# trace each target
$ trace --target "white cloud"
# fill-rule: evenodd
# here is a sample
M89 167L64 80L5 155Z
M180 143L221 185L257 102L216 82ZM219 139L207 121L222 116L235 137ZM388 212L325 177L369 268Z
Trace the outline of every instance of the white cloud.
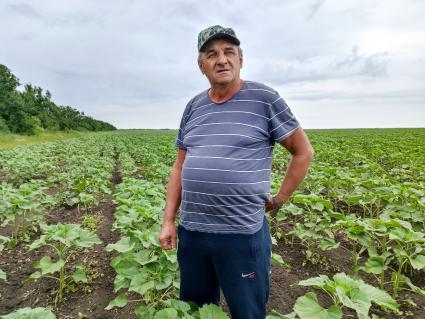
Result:
M79 0L68 2L46 0L38 2L9 0L0 3L0 38L4 44L0 50L0 62L6 65L25 83L30 82L51 91L56 102L65 105L70 105L89 114L123 128L138 127L177 127L186 101L209 85L197 69L196 50L197 32L210 25L217 24L234 27L244 50L245 64L242 73L243 78L261 81L276 88L288 101L305 127L424 126L425 98L425 28L423 21L425 2L416 0L376 0L342 1L332 0L290 1L270 0L266 4L251 0L221 0L201 2L195 0L154 2L148 1L88 1ZM355 115L356 109L366 114L366 118ZM408 110L403 112L387 110Z

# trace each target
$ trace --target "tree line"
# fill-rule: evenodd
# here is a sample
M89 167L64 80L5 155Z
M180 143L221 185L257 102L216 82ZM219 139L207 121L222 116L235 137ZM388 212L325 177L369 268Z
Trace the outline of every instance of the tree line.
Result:
M48 90L44 90L40 87L34 86L31 84L25 84L22 92L17 89L20 85L19 80L5 65L0 64L0 131L24 134L34 134L38 131L48 130L51 131L66 131L70 130L87 131L97 131L116 130L114 126L108 123L94 119L75 109L69 106L64 106L56 105L51 99L51 94Z

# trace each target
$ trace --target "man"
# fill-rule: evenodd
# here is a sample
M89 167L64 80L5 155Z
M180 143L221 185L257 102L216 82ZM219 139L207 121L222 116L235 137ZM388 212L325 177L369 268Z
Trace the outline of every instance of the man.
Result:
M271 246L270 235L264 211L278 211L305 177L313 156L313 151L308 139L283 99L272 89L256 82L244 81L239 77L243 62L243 57L240 42L233 30L216 25L201 31L198 38L199 68L209 81L211 87L193 98L188 104L183 114L176 144L179 151L169 179L164 219L159 238L163 249L175 249L177 240L175 221L177 211L180 207L180 224L178 228L178 259L181 276L180 299L201 305L209 303L219 303L220 287L225 297L233 319L263 319L266 315L266 304L268 299ZM285 178L277 194L270 198L270 174L274 145L277 141L292 154Z

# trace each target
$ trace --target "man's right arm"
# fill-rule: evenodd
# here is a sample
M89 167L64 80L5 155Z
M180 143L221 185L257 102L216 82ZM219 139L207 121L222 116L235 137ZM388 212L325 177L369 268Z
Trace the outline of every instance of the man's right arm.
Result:
M173 166L168 183L166 202L164 213L164 217L163 222L159 236L159 240L163 249L175 249L177 241L177 233L175 223L176 214L181 202L181 189L182 191L181 179L182 169L186 154L186 149L179 149L176 160Z

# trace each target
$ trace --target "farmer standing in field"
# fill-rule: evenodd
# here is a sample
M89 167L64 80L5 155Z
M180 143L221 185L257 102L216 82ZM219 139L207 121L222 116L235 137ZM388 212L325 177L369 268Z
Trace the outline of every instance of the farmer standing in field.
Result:
M176 144L179 149L169 180L164 218L159 238L163 249L175 249L179 237L177 253L181 276L180 298L185 301L192 301L199 305L219 302L221 287L233 319L263 319L266 315L266 304L268 300L271 247L271 239L264 211L278 211L305 177L313 156L313 150L306 135L282 98L271 88L260 83L242 80L239 74L243 64L243 57L240 42L233 29L216 25L201 31L198 37L199 67L210 83L211 87L190 100L183 114ZM284 180L277 194L273 198L269 196L273 148L276 142L284 146L292 155ZM180 207L180 224L176 230L175 217Z

